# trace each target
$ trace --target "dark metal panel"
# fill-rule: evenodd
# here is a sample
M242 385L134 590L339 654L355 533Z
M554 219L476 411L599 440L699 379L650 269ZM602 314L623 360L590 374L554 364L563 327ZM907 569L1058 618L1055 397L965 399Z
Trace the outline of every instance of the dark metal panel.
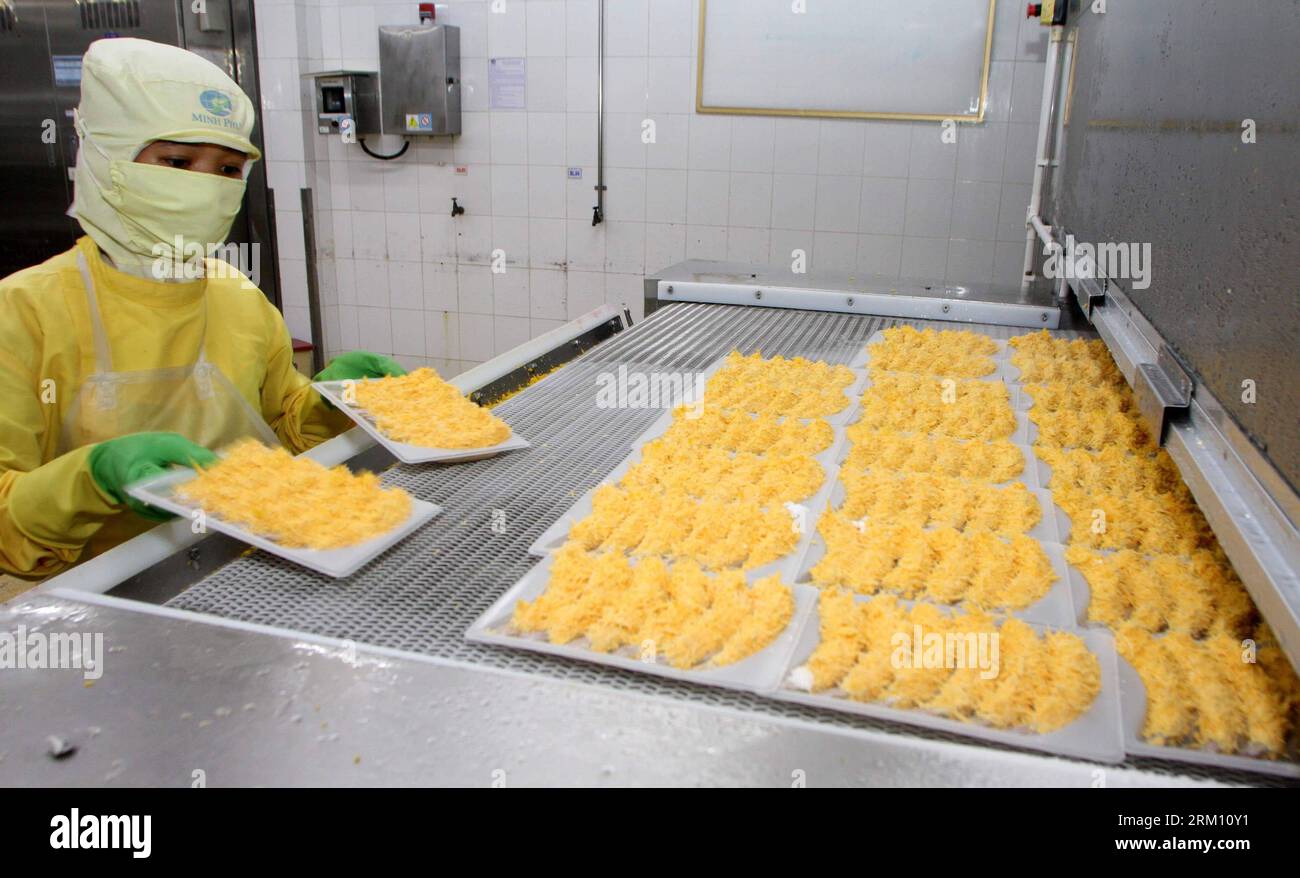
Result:
M73 196L69 171L75 164L77 145L71 114L79 100L79 85L55 83L53 56L81 56L91 41L108 35L131 36L178 44L179 33L174 0L82 0L78 2L10 0L15 27L0 31L0 82L5 83L0 100L0 186L11 195L11 209L0 214L0 277L37 263L70 247L82 231L75 221L65 215ZM55 123L56 143L46 145L40 137L47 118Z
M1064 164L1054 210L1056 221L1082 242L1150 242L1152 258L1150 289L1136 290L1128 280L1119 282L1145 316L1291 484L1300 487L1300 431L1296 431L1300 358L1298 205L1300 100L1300 4L1287 0L1144 0L1140 3L1108 3L1103 15L1076 0L1071 5L1078 37ZM1243 121L1254 121L1257 143L1243 143ZM1257 403L1242 401L1245 380L1256 382Z
M0 159L0 187L11 195L10 209L0 214L0 278L68 249L81 233L78 223L65 215L74 194L69 172L75 165L77 145L71 114L81 97L78 84L55 84L53 56L81 56L92 41L109 36L136 37L189 48L225 69L260 106L251 0L208 0L203 18L193 11L193 4L171 0L80 0L73 2L46 0L7 0L12 15L0 18ZM273 303L279 304L271 214L268 204L264 161L257 163L249 177L246 202L229 235L231 243L259 243L259 284ZM45 144L40 135L47 118L55 122L55 143ZM262 149L261 124L253 132L252 141Z

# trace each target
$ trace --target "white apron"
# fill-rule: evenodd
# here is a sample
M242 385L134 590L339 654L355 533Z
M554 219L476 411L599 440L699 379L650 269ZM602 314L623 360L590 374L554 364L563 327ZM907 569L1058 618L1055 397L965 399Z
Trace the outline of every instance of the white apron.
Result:
M217 367L206 359L206 298L204 334L197 361L190 366L120 372L113 370L111 351L98 305L92 276L83 253L78 253L77 259L86 294L95 347L96 371L85 379L63 419L59 453L137 432L174 432L205 448L216 450L244 437L255 437L276 448L280 440L262 418Z

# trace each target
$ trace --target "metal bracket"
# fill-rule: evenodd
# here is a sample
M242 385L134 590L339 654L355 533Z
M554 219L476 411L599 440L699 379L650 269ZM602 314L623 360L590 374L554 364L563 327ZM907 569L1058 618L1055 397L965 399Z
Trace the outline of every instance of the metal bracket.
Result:
M1160 346L1156 362L1144 362L1137 365L1134 376L1134 389L1139 411L1150 426L1159 445L1164 445L1168 424L1173 416L1187 413L1191 402L1193 386L1192 378L1176 359L1166 344Z
M1094 309L1104 304L1110 285L1109 279L1103 276L1097 278L1091 274L1079 274L1075 254L1071 251L1074 238L1072 233L1061 227L1059 241L1060 248L1059 255L1064 275L1069 278L1069 286L1073 291L1081 310L1090 323L1094 322Z
M1109 283L1106 278L1097 279L1089 277L1074 278L1072 287L1081 309L1091 324L1092 323L1094 309L1104 304Z

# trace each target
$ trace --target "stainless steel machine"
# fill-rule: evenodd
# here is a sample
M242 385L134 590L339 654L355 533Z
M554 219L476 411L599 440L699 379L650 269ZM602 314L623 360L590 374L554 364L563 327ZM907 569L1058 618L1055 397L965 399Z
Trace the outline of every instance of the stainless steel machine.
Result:
M1103 767L723 690L465 641L465 629L534 563L527 547L574 499L613 468L659 411L596 407L595 376L622 365L667 373L701 368L733 348L846 363L875 331L892 325L961 326L1005 338L1033 327L1105 340L1250 591L1294 663L1300 663L1300 562L1293 448L1300 318L1294 295L1295 214L1285 209L1297 150L1293 94L1272 108L1247 84L1297 70L1295 55L1280 51L1300 33L1300 17L1280 4L1241 4L1235 20L1195 13L1209 2L1151 1L1115 5L1103 16L1072 15L1077 66L1062 168L1048 202L1054 242L1069 229L1096 241L1155 238L1163 255L1150 290L1136 290L1126 278L1091 276L1026 293L920 282L895 282L701 262L675 266L646 279L647 319L636 326L608 305L456 379L461 389L485 401L524 388L499 405L534 445L528 452L448 467L400 466L356 429L313 450L312 458L381 470L386 481L446 507L442 516L348 580L325 579L216 535L201 538L177 520L71 570L0 611L2 625L104 633L109 646L103 678L87 688L76 671L20 676L0 694L9 726L0 750L0 784L185 784L201 768L211 783L405 784L788 784L801 771L809 784L1125 785L1275 782L1270 776L1139 758ZM1231 236L1285 244L1282 261L1220 260L1218 220L1187 190L1189 173L1218 193L1224 168L1242 174L1267 205L1231 211ZM1260 128L1278 141L1237 168L1235 153L1207 159L1208 142L1248 97ZM1184 81L1209 43L1227 38L1255 41L1259 52L1233 51L1230 76L1217 67L1192 84ZM1272 410L1251 409L1236 391L1243 368L1275 396ZM70 759L46 755L48 735L60 735L80 748ZM1200 110L1168 96L1197 88ZM1165 90L1131 88L1137 71Z
M221 67L260 105L252 0L208 0L203 4L156 0L2 0L0 8L0 81L5 85L0 101L0 184L19 208L6 210L0 218L0 278L68 249L81 233L79 225L64 214L72 202L77 141L71 115L79 99L81 57L92 40L108 37L136 37L179 46L201 55ZM248 197L228 239L235 244L257 244L259 284L270 300L279 305L272 197L267 185L264 162L255 164L248 181ZM251 137L262 148L262 128L258 126Z

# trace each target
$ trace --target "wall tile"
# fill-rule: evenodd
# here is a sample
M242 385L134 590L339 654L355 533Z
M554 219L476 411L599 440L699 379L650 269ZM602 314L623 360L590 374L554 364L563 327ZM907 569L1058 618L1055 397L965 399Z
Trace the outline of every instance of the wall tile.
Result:
M457 268L453 265L425 263L422 268L422 280L424 291L424 309L428 311L450 312L455 313L458 309L457 282Z
M817 181L815 228L819 231L844 232L857 232L859 219L861 178L845 176L818 176Z
M646 203L645 220L654 223L682 223L686 222L687 188L688 173L684 170L649 169L646 173Z
M902 248L900 274L902 278L940 280L946 277L948 238L904 237Z
M945 129L939 123L925 122L913 123L911 133L908 176L912 178L950 180L954 178L960 139L966 126L958 125L956 130L957 142L945 142L943 136Z
M980 126L965 126L959 131L958 156L956 175L958 180L974 180L999 183L1002 179L1003 165L1006 150L1007 124L998 122L990 122Z
M863 179L858 230L864 234L897 236L903 234L906 214L907 179L867 177Z
M856 271L873 276L898 277L901 265L902 245L903 237L894 235L884 235L864 234L859 236Z
M730 191L730 175L723 171L701 170L693 170L688 173L687 210L687 222L692 225L723 226L727 223L729 211L728 199Z
M492 274L493 289L493 314L498 315L521 317L528 317L530 310L530 270L523 268L516 268Z
M494 328L494 356L499 356L528 341L531 336L530 320L526 317L503 316L499 315L493 318Z
M459 314L460 346L461 355L471 361L484 362L495 356L494 322L495 318L490 315L463 313Z
M732 121L732 141L730 166L733 171L771 173L774 167L775 145L775 120L770 118L752 117L742 117Z
M437 310L435 311L426 311L423 316L423 324L426 356L433 358L459 358L461 349L460 338L460 316L453 310Z
M690 117L690 142L688 160L692 169L707 170L728 170L730 166L731 136L731 121L728 117L699 114Z
M998 208L1002 187L997 183L959 180L955 185L950 233L955 238L988 241L996 240L998 228Z
M648 113L689 113L693 111L694 97L692 90L692 60L688 57L650 57L647 63L646 93L645 108Z
M773 175L762 173L732 173L730 177L729 218L728 222L730 226L755 227L765 228L769 225L772 207ZM767 249L765 243L763 250Z
M565 18L565 5L563 0L528 0L526 12L526 51L531 63L534 56L564 57L566 53L565 46L567 29Z
M682 223L647 223L645 229L645 264L647 272L657 272L685 259L686 226Z
M986 283L991 282L993 274L994 246L992 242L984 241L975 241L953 238L949 243L946 277L950 282L965 283Z
M567 309L566 305L567 285L564 272L556 270L545 270L533 269L529 274L530 317L557 320L567 319Z
M819 138L817 171L819 175L858 175L862 173L865 140L863 124L857 120L829 120L821 120Z
M775 229L793 229L812 230L815 224L816 178L811 175L778 173L773 175L771 225Z
M389 301L390 307L397 309L420 310L424 308L424 295L421 263L417 261L391 261L387 261L388 273ZM404 351L408 353L417 353L414 351Z
M952 181L938 180L922 180L912 179L908 184L906 215L904 232L908 236L933 237L948 237L952 209L954 185Z
M694 113L696 0L612 0L607 7L605 158L608 190L604 225L590 226L596 179L596 1L588 0L513 0L500 15L484 0L457 0L439 6L439 20L460 26L465 101L461 136L423 140L399 161L377 162L337 139L305 135L298 70L377 63L376 26L410 19L411 9L390 3L323 3L259 6L259 22L289 36L260 46L269 177L284 205L277 219L288 319L305 322L305 276L295 192L305 184L318 190L318 265L328 347L369 346L455 373L607 301L627 301L640 315L642 277L688 257L790 265L794 250L803 251L808 266L887 277L910 276L1018 284L1047 33L1008 4L998 5L985 123L957 127L957 144L943 144L936 123L715 116ZM527 112L489 110L487 58L527 56ZM506 250L506 276L490 273L492 250ZM452 196L468 209L464 216L450 217ZM401 141L385 137L376 146L390 152ZM653 142L641 140L647 118L653 122ZM568 167L581 168L581 179L569 179Z
M774 122L774 172L816 174L818 169L821 130L819 119L777 118Z
M394 309L392 313L391 325L392 329L392 352L399 355L406 355L424 357L426 352L425 329L425 316L423 311Z
M567 292L566 297L566 315L568 319L574 319L604 303L605 289L604 272L570 271L566 273Z

